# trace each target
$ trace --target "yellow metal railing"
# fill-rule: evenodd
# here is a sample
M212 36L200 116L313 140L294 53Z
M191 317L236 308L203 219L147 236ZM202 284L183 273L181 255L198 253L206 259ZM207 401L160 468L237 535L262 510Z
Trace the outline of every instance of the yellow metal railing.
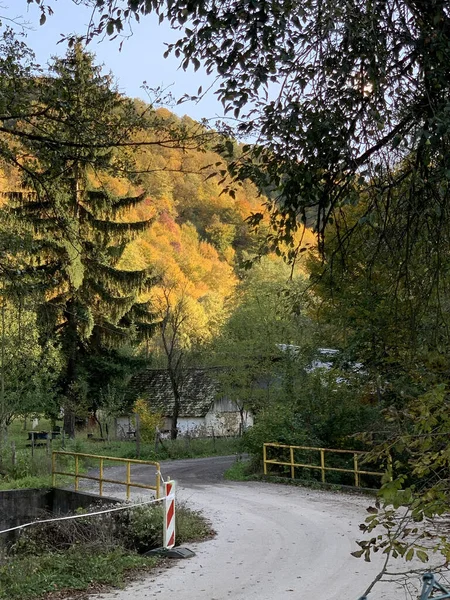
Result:
M359 459L367 453L360 451L323 448L313 447L295 446L273 443L264 443L263 450L264 474L268 475L268 464L290 466L291 478L295 479L295 468L304 468L320 470L321 474L321 481L326 484L326 472L328 471L354 474L354 483L355 487L360 487L360 475L369 475L382 477L385 472L361 470ZM347 454L353 455L353 468L349 469L340 467L334 467L326 466L325 458L326 453ZM295 450L319 452L319 456L320 464L315 464L295 462ZM268 459L268 448L285 448L289 449L289 461L285 460L273 459Z
M154 490L157 499L160 499L160 465L158 462L129 459L95 455L91 454L69 452L63 451L54 451L52 454L52 486L56 487L56 475L75 477L75 490L78 491L80 478L99 482L99 495L103 496L103 487L104 483L109 483L122 485L126 486L126 491L127 499L129 499L131 487ZM156 471L154 485L135 482L131 482L131 465L136 464L154 466ZM126 463L126 480L122 481L106 478L104 475L104 462ZM80 473L80 458L94 459L99 460L99 476L97 476ZM74 458L74 472L70 472L57 470L57 456L70 456Z

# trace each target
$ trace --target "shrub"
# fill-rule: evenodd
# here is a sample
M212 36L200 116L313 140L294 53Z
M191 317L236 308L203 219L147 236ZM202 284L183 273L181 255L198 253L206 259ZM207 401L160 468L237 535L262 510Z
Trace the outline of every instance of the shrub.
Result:
M149 408L147 402L141 399L137 399L134 405L134 412L139 416L140 424L140 432L141 440L145 443L150 443L154 442L157 429L163 427L163 418L161 414L152 412Z
M275 443L301 445L314 445L317 441L314 437L309 434L303 421L294 410L281 403L264 408L258 415L257 421L253 427L245 432L243 438L243 448L252 455L252 461L254 466L260 466L262 462L263 443Z

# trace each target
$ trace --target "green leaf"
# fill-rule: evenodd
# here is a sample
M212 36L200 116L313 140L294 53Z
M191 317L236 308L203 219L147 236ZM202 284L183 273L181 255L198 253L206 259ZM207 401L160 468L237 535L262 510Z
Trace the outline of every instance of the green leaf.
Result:
M422 562L428 562L429 558L427 553L421 550L416 550L416 555L418 559Z

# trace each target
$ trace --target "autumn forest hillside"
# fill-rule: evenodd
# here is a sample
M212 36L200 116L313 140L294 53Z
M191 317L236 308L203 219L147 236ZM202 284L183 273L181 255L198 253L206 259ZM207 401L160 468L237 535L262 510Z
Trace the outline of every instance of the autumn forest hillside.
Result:
M257 253L263 237L251 231L246 219L252 212L261 211L264 199L249 181L236 188L233 197L223 191L223 185L219 184L219 171L226 167L224 159L212 149L213 140L208 148L203 144L186 144L182 141L166 146L151 145L139 147L133 150L133 173L119 174L92 172L88 173L89 185L92 190L103 190L114 196L143 195L142 202L130 209L122 218L126 223L151 219L151 223L127 247L120 261L120 269L131 270L153 268L161 277L165 285L178 288L194 300L208 303L208 297L216 308L230 295L237 282L236 273L241 260ZM163 121L172 130L193 130L197 134L200 126L187 117L180 119L166 109L160 108L152 114L156 122ZM0 185L3 195L23 189L18 169L4 165ZM135 142L153 141L154 133L141 132L135 135ZM150 108L141 101L135 100L136 111L149 112Z
M10 58L4 65L9 95L4 104L5 124L1 131L1 205L0 250L2 303L0 428L3 432L17 415L42 411L54 417L63 406L66 432L72 437L77 420L89 414L114 414L132 410L126 391L129 378L140 369L155 365L168 370L179 405L183 371L187 366L227 362L227 355L239 353L248 365L274 353L278 343L292 343L299 333L292 326L287 333L272 328L272 340L267 339L270 326L258 331L258 324L288 322L292 311L275 306L288 285L297 285L297 268L287 267L266 243L269 224L265 211L266 196L248 179L233 183L229 175L229 165L244 150L236 141L190 119L118 94L111 76L103 74L94 57L78 43L62 58L55 58L45 73L37 69L27 48L6 35L4 51ZM259 313L252 316L254 331L233 325L232 316L256 300ZM242 265L263 256L264 262L251 278ZM258 229L250 226L248 218L255 213L263 214ZM259 300L266 294L273 314L269 315ZM24 388L23 368L29 374Z

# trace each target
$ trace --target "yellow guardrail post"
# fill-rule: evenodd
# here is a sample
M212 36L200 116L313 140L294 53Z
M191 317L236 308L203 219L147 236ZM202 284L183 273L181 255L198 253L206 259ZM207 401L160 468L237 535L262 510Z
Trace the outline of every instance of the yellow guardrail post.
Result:
M321 479L322 483L325 483L325 450L322 448L320 448L320 452L321 470Z
M160 484L161 478L160 467L159 463L156 463L157 467L156 476L156 499L159 499L160 497Z
M131 464L128 460L126 467L126 493L127 501L130 497L130 492L131 472Z
M290 449L290 453L291 469L291 478L294 479L295 477L295 473L294 454L294 449L291 445Z
M355 487L359 487L359 482L358 463L358 456L355 452L354 457L354 465L355 483Z
M267 475L267 455L266 444L264 444L263 447L263 461L264 475Z

